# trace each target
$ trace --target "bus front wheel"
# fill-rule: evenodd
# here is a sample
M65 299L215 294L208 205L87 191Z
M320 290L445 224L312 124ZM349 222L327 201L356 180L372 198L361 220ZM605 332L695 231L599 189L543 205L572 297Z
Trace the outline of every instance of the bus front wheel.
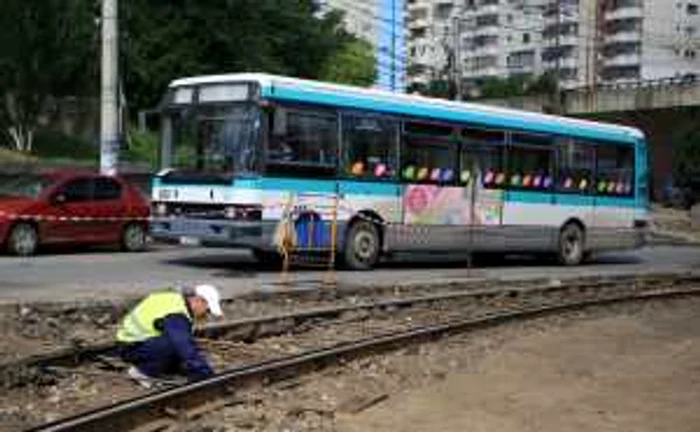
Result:
M579 224L573 223L569 223L561 229L559 236L558 253L558 259L561 264L569 266L577 265L581 263L585 256L585 237L583 229Z
M345 241L343 259L347 267L356 270L369 270L376 264L379 258L380 250L380 238L378 228L374 223L367 221L357 221L350 226Z

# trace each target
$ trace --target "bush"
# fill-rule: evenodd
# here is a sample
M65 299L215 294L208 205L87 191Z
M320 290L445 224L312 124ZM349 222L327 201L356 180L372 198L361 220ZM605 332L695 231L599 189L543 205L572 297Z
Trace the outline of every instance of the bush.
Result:
M150 131L144 131L136 129L130 129L128 133L127 144L127 148L123 153L123 158L128 161L136 163L141 163L146 165L152 169L157 169L159 161L159 153L160 143L158 134Z
M96 161L99 155L99 151L97 147L91 143L79 138L65 135L59 132L43 131L37 131L33 145L32 154L43 159L65 159L87 161Z

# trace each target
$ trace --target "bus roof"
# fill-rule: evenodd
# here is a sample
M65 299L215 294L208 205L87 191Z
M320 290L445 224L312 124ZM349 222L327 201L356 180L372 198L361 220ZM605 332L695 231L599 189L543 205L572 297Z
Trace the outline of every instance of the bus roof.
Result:
M636 143L644 139L644 133L636 128L592 121L466 102L457 102L421 96L396 93L381 90L364 88L258 73L241 73L239 74L211 75L177 79L170 84L170 88L190 86L246 82L255 82L261 86L263 97L344 107L352 109L363 109L401 115L412 115L431 119L471 123L484 126L509 128L535 132L561 134L593 139L622 141Z

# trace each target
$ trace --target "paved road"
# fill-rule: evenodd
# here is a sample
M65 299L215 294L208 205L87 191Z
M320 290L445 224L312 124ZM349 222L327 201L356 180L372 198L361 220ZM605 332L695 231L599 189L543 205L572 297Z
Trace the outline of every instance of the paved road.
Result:
M286 280L278 270L257 265L246 251L190 248L158 247L148 253L126 254L107 251L62 252L27 258L0 257L0 302L18 300L46 300L118 297L137 294L166 284L205 281L220 284L227 296L255 290L281 290L280 283L288 280L298 289L316 288L328 274L321 270L294 270ZM599 256L595 263L575 268L562 268L539 261L523 259L512 259L477 265L471 269L466 268L466 259L453 259L450 263L442 256L386 264L372 272L337 272L335 278L340 283L349 285L364 284L383 284L413 282L431 282L499 277L506 279L524 277L562 277L574 275L601 275L635 271L644 272L700 268L700 248L673 246L657 246L636 251Z

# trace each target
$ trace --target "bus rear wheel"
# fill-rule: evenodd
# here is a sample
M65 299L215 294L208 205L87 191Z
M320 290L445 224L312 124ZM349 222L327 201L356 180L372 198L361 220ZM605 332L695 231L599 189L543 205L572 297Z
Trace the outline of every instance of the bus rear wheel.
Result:
M568 266L572 266L580 264L583 260L586 254L585 251L585 237L583 229L579 224L573 223L567 223L561 230L559 235L558 250L558 259L561 264Z
M348 268L356 270L368 270L374 267L379 259L380 249L380 238L378 228L374 223L367 221L357 221L350 226L346 237L343 252L343 261Z

